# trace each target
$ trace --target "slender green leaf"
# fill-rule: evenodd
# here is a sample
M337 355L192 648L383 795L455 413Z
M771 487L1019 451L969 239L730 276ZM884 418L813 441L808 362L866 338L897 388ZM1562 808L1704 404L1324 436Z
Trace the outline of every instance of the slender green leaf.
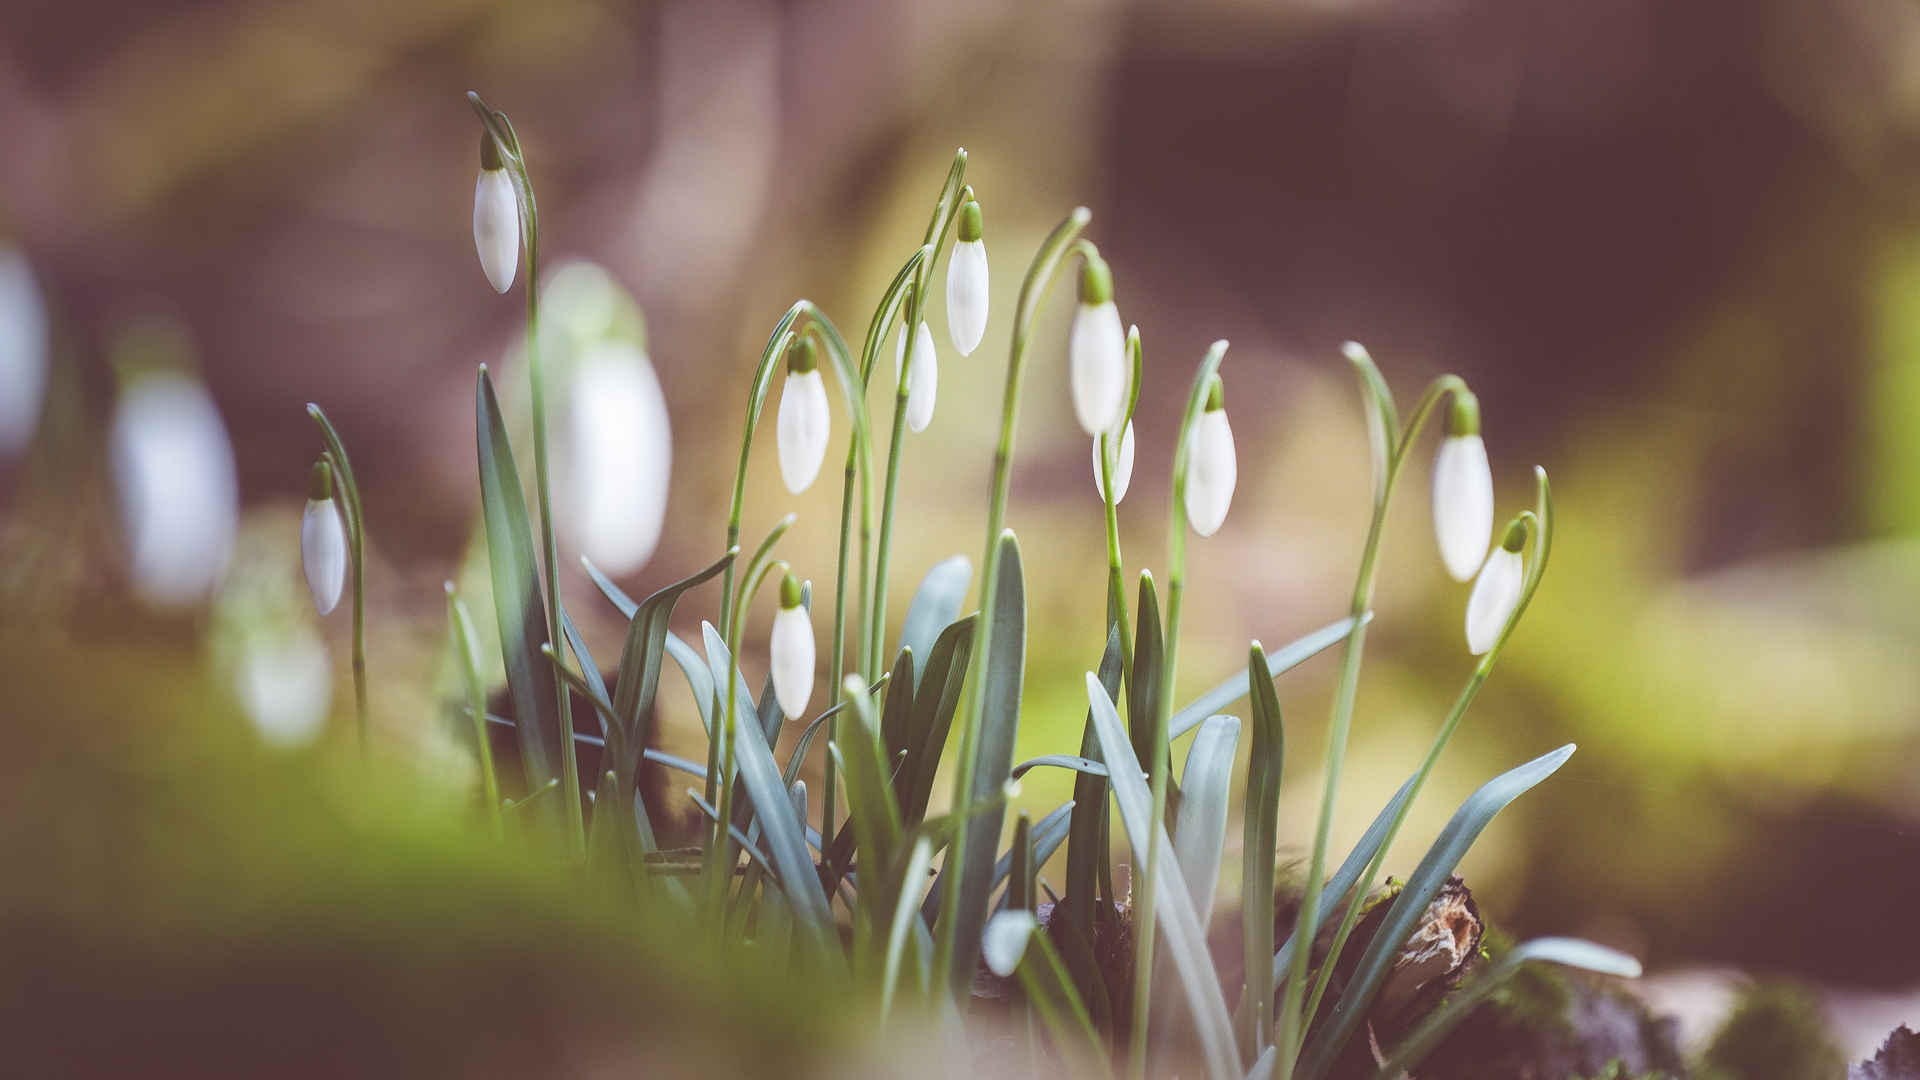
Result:
M1011 771L1012 778L1019 779L1034 768L1041 767L1056 767L1098 778L1103 778L1108 774L1104 764L1092 758L1074 755L1051 754L1036 757L1017 764Z
M1174 828L1172 850L1184 872L1193 907L1202 927L1209 924L1224 848L1234 766L1241 722L1233 716L1217 715L1204 722L1190 749L1182 776L1183 798Z
M871 920L870 929L877 940L887 932L885 922L896 907L898 888L891 872L901 844L901 821L889 780L886 761L864 681L853 675L848 680L848 699L854 702L853 722L841 725L838 742L829 744L829 751L844 778L860 870L864 901L860 906L861 913Z
M907 751L910 743L914 695L916 651L911 647L903 647L898 654L888 681L891 688L887 692L880 726L883 743L890 759Z
M794 819L789 794L762 734L747 724L735 725L734 752L738 773L761 827L768 854L798 918L823 945L831 938L832 918L800 824Z
M1357 626L1364 625L1372 619L1369 611L1358 619L1344 618L1310 633L1266 655L1267 663L1272 676L1276 678L1342 640ZM1169 723L1169 739L1177 739L1194 729L1207 717L1229 706L1248 693L1248 682L1243 676L1237 674L1229 677L1174 714Z
M1242 904L1245 986L1237 1016L1243 1059L1256 1057L1263 1046L1271 1050L1274 983L1270 960L1274 953L1275 875L1278 803L1284 756L1284 737L1281 713L1267 656L1257 641L1250 648L1247 677L1250 689L1252 723L1246 799L1243 809Z
M1023 570L1019 545L1010 529L1002 532L998 543L993 622L985 664L969 802L978 802L1003 788L1010 777L1024 678L1026 611ZM941 919L953 919L956 960L950 974L956 998L966 995L977 963L980 935L987 917L994 855L1004 818L1004 806L986 812L966 824L965 856L953 889L946 897Z
M480 489L496 617L527 785L531 792L558 776L556 761L560 752L556 678L540 647L549 643L544 597L538 577L532 531L506 425L486 368L481 366L476 388L476 425ZM553 821L559 821L558 807L550 807Z
M971 580L971 562L965 555L955 555L933 566L924 577L908 607L901 629L900 648L911 650L918 663L924 663L939 635L957 619ZM925 675L924 666L915 668L916 682Z
M1317 937L1333 919L1342 900L1351 894L1363 873L1384 842L1395 818L1412 794L1417 775L1406 780L1372 822L1333 876L1329 878L1323 894L1328 900L1319 911L1311 937ZM1271 970L1276 986L1286 978L1295 944L1292 934L1275 954Z
M825 710L805 727L796 743L788 763L783 772L783 779L790 785L794 783L810 749L811 743L826 722L846 709L852 702L843 700ZM870 688L870 693L877 693L889 684L890 676L883 676Z
M728 831L733 840L749 855L750 862L756 864L767 874L784 887L778 867L758 848L746 834L736 827L729 826ZM689 787L685 793L708 821L717 823L719 811Z
M929 804L941 756L964 689L974 643L978 614L971 614L950 624L935 642L915 686L914 700L907 744L908 755L900 784L904 820L911 822L922 820Z
M1037 867L1031 834L1032 823L1029 814L1022 812L1017 816L1014 836L1009 851L1012 856L1012 863L1005 899L1000 909L1017 909L1031 912L1036 910Z
M1520 971L1529 962L1549 962L1603 974L1629 978L1639 978L1642 965L1630 956L1584 940L1564 938L1542 938L1519 945L1496 959L1486 970L1452 993L1438 1008L1429 1013L1397 1047L1375 1075L1381 1080L1393 1080L1421 1062L1440 1042L1486 998Z
M919 885L927 879L933 852L931 840L921 835L915 841L902 875L902 887L890 923L883 971L881 1016L883 1023L889 1013L907 943L913 936L909 930L918 921L913 917L920 901ZM919 955L923 969L927 958L927 951L921 948ZM920 924L921 934L925 932L924 924Z
M1036 822L1033 829L1035 867L1044 866L1066 838L1074 804L1070 801L1060 805ZM931 923L939 909L940 901L949 876L947 867L943 867L928 892L922 912L924 919ZM996 860L990 894L1006 880L1011 872L1013 854L1010 848ZM929 820L928 825L948 820L949 815Z
M1084 769L1075 777L1074 802L1076 808L1070 827L1064 896L1053 930L1062 946L1069 974L1102 1030L1110 1030L1114 1022L1104 976L1093 954L1092 943L1095 932L1096 876L1108 858L1109 824L1108 797L1104 763L1099 774ZM1100 683L1111 699L1119 697L1125 652L1118 620L1111 623L1099 668ZM1081 759L1099 762L1099 741L1090 708L1083 726Z
M1016 973L1029 1000L1038 1012L1056 1047L1065 1053L1077 1050L1086 1056L1090 1075L1099 1075L1107 1070L1107 1044L1097 1033L1087 1009L1073 985L1047 934L1034 932L1034 927L1019 919L1019 912L1005 912L994 918L1019 920L1008 926L1007 930L1026 930ZM1004 941L996 945L997 951L1007 952L1012 942ZM1011 936L1002 931L996 937Z
M1136 859L1145 863L1153 830L1160 830L1161 859L1155 880L1138 882L1139 889L1152 888L1160 915L1163 940L1185 994L1210 1075L1217 1080L1241 1075L1232 1026L1200 922L1163 824L1153 819L1151 794L1118 713L1094 672L1086 673L1086 685L1102 750L1111 770L1110 782L1120 817Z
M1555 772L1574 753L1574 744L1569 744L1492 779L1467 798L1416 867L1357 964L1353 976L1322 1029L1317 1029L1305 1048L1298 1075L1307 1080L1323 1077L1359 1024L1385 980L1393 962L1424 911L1470 847L1493 817L1519 796Z
M1152 725L1159 698L1159 689L1164 667L1164 644L1159 602L1151 574L1143 572L1140 576L1133 663L1126 685L1129 729L1135 760L1141 763L1151 778L1167 759L1166 749L1152 747Z

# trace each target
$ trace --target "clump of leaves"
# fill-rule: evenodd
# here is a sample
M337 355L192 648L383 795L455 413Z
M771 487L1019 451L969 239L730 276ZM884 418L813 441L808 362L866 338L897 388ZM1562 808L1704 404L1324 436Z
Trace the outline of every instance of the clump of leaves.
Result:
M1845 1060L1831 1037L1818 1001L1805 989L1787 982L1765 981L1750 985L1742 993L1734 1009L1706 1049L1698 1074L1704 1080L1811 1080L1844 1075Z

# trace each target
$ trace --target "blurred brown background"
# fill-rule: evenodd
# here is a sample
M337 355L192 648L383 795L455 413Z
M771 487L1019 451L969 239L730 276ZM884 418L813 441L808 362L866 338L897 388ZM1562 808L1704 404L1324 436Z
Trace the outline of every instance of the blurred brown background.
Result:
M942 361L939 416L910 446L893 588L902 605L923 569L955 550L975 557L1013 299L1027 256L1052 222L1082 202L1148 353L1135 490L1121 512L1130 566L1161 567L1174 404L1207 342L1223 336L1242 483L1226 529L1193 545L1183 683L1199 689L1231 671L1249 636L1275 645L1341 612L1365 527L1366 444L1339 342L1366 342L1405 402L1440 370L1461 372L1480 394L1505 515L1521 507L1534 461L1554 474L1562 529L1542 596L1441 769L1393 869L1403 873L1455 801L1489 773L1568 739L1584 748L1562 775L1501 821L1464 867L1494 919L1525 932L1583 933L1634 949L1657 968L1729 966L1797 975L1850 993L1873 1037L1920 983L1920 950L1887 947L1920 895L1920 133L1920 10L1904 0L1311 2L510 4L479 0L331 4L11 0L0 39L0 229L27 253L51 310L57 363L39 444L4 475L6 635L48 618L80 649L191 651L171 629L119 618L97 443L112 397L109 344L129 320L159 311L184 323L235 441L251 529L289 541L316 441L299 408L322 401L352 450L368 503L379 725L433 758L441 671L440 582L470 566L475 508L471 371L511 354L524 324L520 296L495 297L476 267L469 228L477 130L461 94L477 88L515 118L539 194L547 262L585 256L606 265L643 306L678 437L671 517L663 547L630 590L675 579L719 548L747 378L768 330L795 297L817 300L856 341L884 284L912 249L954 146L967 146L993 258L995 307L986 345L970 359L951 354L934 304ZM1064 390L1064 288L1041 319L1010 514L1030 553L1035 634L1021 752L1065 752L1078 739L1077 678L1100 648L1100 515ZM1417 759L1467 668L1458 625L1466 591L1447 582L1431 549L1423 463L1407 481L1390 531L1338 840L1351 838ZM1281 684L1289 737L1283 842L1309 836L1331 669L1324 661ZM749 493L747 535L797 508L790 559L829 580L839 495L833 483L787 498L763 438ZM605 659L620 630L578 574L563 584ZM1036 775L1023 801L1044 811L1068 786ZM325 629L344 657L344 619Z

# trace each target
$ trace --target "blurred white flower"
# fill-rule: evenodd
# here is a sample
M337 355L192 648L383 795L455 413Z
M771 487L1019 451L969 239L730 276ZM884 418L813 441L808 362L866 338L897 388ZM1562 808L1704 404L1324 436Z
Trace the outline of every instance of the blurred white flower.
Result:
M1523 589L1524 577L1523 559L1519 549L1524 540L1524 531L1516 524L1509 532L1502 545L1488 556L1472 589L1466 611L1466 635L1471 655L1482 655L1492 649L1516 607Z
M499 158L491 135L483 131L481 135L482 167L477 178L474 197L473 226L475 245L484 273L496 292L504 294L511 286L515 276L520 248L520 224L517 196L512 182Z
M1126 423L1115 451L1116 458L1113 478L1114 502L1117 506L1124 498L1129 488L1134 465L1135 443L1133 422L1130 418ZM1101 437L1095 437L1092 441L1092 458L1096 490L1104 500L1105 495L1101 454Z
M1185 509L1191 527L1202 537L1214 535L1226 518L1237 483L1237 456L1233 437L1223 402L1222 387L1217 377L1210 388L1205 410L1191 433L1185 494Z
M777 450L782 478L789 491L797 495L806 490L816 478L823 463L831 431L831 411L823 376L818 367L811 342L802 337L789 352L787 374L782 393L777 422Z
M315 608L321 616L327 615L337 606L342 594L349 557L348 542L340 506L333 496L331 471L324 461L313 466L309 495L302 518L301 539L303 568Z
M947 280L947 307L950 337L956 349L963 357L971 354L984 338L989 312L989 271L987 254L984 246L981 214L978 201L969 200L959 210L958 237L950 257Z
M781 586L781 606L773 622L770 641L770 665L775 698L784 714L792 719L803 716L812 691L815 677L815 640L808 613L803 604L800 583L788 574Z
M331 702L333 685L329 658L324 643L309 627L297 625L258 635L246 644L235 673L235 692L263 740L272 745L290 749L309 744L322 730Z
M142 375L123 392L113 419L109 438L111 464L129 555L131 581L143 601L158 607L183 607L201 601L221 578L232 553L237 516L237 482L231 445L214 402L200 383L177 373Z
M570 388L566 448L568 475L566 498L578 544L586 557L610 575L619 576L636 571L653 554L663 530L671 474L672 440L668 405L648 357L636 345L623 341L604 341L589 348L579 356Z
M1091 255L1083 265L1079 289L1079 301L1069 338L1070 387L1075 416L1089 437L1114 428L1124 411L1130 376L1123 326L1112 299L1111 273L1105 262Z
M983 930L981 944L984 959L990 971L1002 978L1010 977L1018 967L1031 936L1038 924L1034 913L1021 909L1010 908L994 913Z
M46 315L40 290L24 255L16 250L0 250L0 461L19 454L31 440L37 426L45 385L48 342Z
M1448 433L1436 457L1433 476L1432 512L1438 546L1447 571L1456 581L1468 581L1480 566L1490 546L1494 511L1494 493L1489 461L1480 431L1477 403L1468 391L1455 395L1449 415Z
M928 324L923 320L915 331L911 370L907 372L908 386L907 422L911 431L917 434L924 431L933 418L937 394L938 371L936 350ZM903 325L896 342L896 386L904 368L906 331Z

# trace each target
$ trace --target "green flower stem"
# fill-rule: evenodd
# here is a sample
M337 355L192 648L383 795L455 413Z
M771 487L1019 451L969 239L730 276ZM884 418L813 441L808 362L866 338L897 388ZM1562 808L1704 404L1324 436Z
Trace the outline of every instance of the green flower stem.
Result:
M972 654L983 660L970 665L968 702L962 715L953 804L961 808L970 805L979 727L983 721L986 658L990 651L999 568L998 547L1005 516L1023 370L1035 313L1068 249L1090 219L1090 211L1078 206L1052 231L1040 247L1025 277L1017 305L1002 407L1001 426L995 455L979 595L981 607ZM938 920L934 964L935 985L948 986L954 999L963 998L972 980L971 951L966 970L955 969L956 920L949 911ZM956 829L945 864L957 868L965 866L966 828Z
M317 403L309 403L306 410L321 432L330 469L339 482L346 511L353 589L351 664L355 690L357 737L363 755L369 750L369 710L366 665L364 553L364 515L360 495L345 448L332 424Z
M556 527L552 507L545 399L544 367L538 346L539 243L537 205L517 134L505 113L489 108L476 92L467 96L493 140L515 186L527 265L523 269L527 307L527 349L535 459L537 497L541 513L548 633L557 653L564 655ZM561 681L555 681L560 733L561 758L569 848L576 858L585 858L585 829L576 756L573 750L574 731L569 690Z
M1108 624L1117 625L1123 671L1131 671L1133 657L1132 634L1125 593L1124 566L1119 537L1114 475L1117 465L1119 443L1113 435L1103 432L1098 438L1102 465L1100 478L1108 556ZM1136 409L1143 369L1143 353L1138 325L1129 327L1126 344L1133 372L1128 404L1120 428L1122 436Z
M914 349L908 344L896 383L895 402L881 512L879 541L872 575L873 585L870 625L872 629L864 656L864 678L870 683L880 676L883 659L893 520ZM945 246L960 204L972 196L972 189L961 184L967 157L963 148L956 156L926 229L918 267L914 272L913 286L906 298L906 329L911 336L924 318L925 295L940 252Z
M768 396L773 375L782 358L797 336L794 325L800 313L797 304L777 325L757 364L750 387L735 478L729 508L726 547L731 548L738 544L744 510L745 487L754 436ZM730 632L734 578L734 566L730 563L723 572L720 602L720 632L724 637Z
M454 583L450 580L445 583L449 619L455 653L464 687L467 693L469 714L473 723L484 794L495 836L499 838L502 832L499 787L487 727L483 681L481 676L476 643L477 637L465 604L458 596Z
M1392 491L1407 451L1442 396L1466 388L1464 383L1449 374L1432 383L1396 444L1375 447L1375 501L1349 610L1356 622L1343 647L1342 666L1333 707L1324 785L1306 885L1294 932L1298 941L1309 944L1319 916L1332 820L1348 739L1367 627L1359 618L1371 607L1378 552ZM1278 1018L1280 1024L1278 1074L1281 1080L1291 1080L1311 1013L1301 1014L1310 947L1295 947ZM1391 395L1369 357L1356 347L1347 353L1368 393L1369 428L1390 439L1395 425Z
M722 729L720 737L718 800L716 818L714 839L708 850L714 855L709 867L711 909L717 915L723 912L735 860L730 829L732 795L736 765L734 751L739 708L738 697L740 640L746 607L771 571L777 569L784 575L789 568L784 561L770 559L771 551L796 518L790 513L778 522L754 554L743 580L744 586L734 598L727 637L729 660ZM715 776L709 772L710 787Z
M843 692L847 588L853 529L853 495L860 436L856 433L850 440L843 478L843 493L835 593L833 632L830 645L830 705L840 704ZM863 400L887 329L896 317L906 291L915 279L919 266L929 257L929 249L924 246L910 257L886 290L871 321L863 346L859 370ZM822 806L822 836L834 836L837 813L837 776L830 764L824 771ZM830 721L829 745L837 738L837 719ZM864 583L867 568L863 562L860 574ZM860 656L866 655L862 645Z
M1168 548L1168 600L1163 655L1149 743L1156 760L1143 764L1149 771L1152 796L1152 827L1144 876L1135 886L1135 939L1133 1009L1129 1066L1131 1076L1144 1078L1147 1066L1147 1040L1152 994L1152 973L1157 915L1154 886L1159 869L1161 823L1165 820L1170 768L1168 737L1184 590L1186 520L1184 510L1190 460L1191 432L1204 413L1209 389L1226 351L1227 341L1215 341L1198 367L1178 432L1172 469Z
M1481 658L1439 729L1379 847L1354 888L1303 1015L1314 1016L1327 989L1333 968L1362 910L1366 898L1396 836L1434 765L1488 677L1540 582L1550 552L1552 515L1550 491L1544 470L1536 469L1538 492L1537 510L1523 512L1515 518L1529 530L1532 549L1520 599L1493 647Z

